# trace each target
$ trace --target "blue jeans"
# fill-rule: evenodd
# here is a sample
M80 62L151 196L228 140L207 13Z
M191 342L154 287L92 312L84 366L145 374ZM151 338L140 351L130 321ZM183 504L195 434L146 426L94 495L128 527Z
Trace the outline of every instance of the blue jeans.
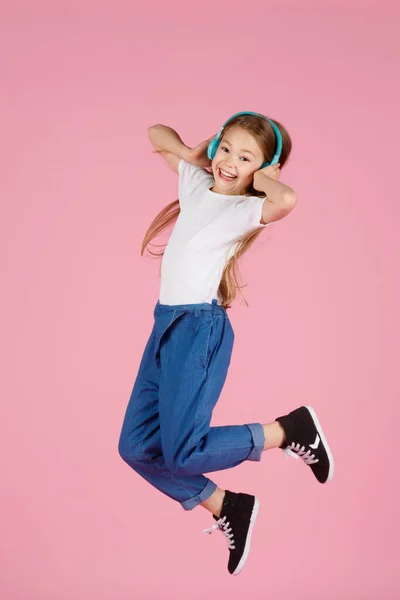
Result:
M152 485L171 498L179 502L185 510L190 510L211 496L217 485L203 474L234 467L245 460L260 461L265 441L263 426L259 423L210 427L211 416L225 382L230 362L234 339L234 333L226 311L213 300L212 304L208 303L169 306L157 303L154 312L154 325L145 349L124 419L118 447L119 453L125 462Z

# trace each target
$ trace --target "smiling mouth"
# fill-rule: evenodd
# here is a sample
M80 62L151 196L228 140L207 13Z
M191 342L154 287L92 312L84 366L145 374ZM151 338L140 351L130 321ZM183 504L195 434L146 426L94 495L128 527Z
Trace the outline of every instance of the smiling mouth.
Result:
M232 181L236 179L238 177L232 175L225 171L220 168L218 168L218 174L221 179L225 181Z

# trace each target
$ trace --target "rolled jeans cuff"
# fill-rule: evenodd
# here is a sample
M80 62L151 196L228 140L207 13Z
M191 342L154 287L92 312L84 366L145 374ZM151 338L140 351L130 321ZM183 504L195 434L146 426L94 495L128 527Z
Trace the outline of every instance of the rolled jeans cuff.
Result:
M185 501L181 502L181 506L186 510L191 510L201 503L208 499L215 491L217 488L216 484L210 480L208 480L207 484L199 494Z
M253 423L249 424L246 424L250 430L253 440L254 446L246 460L255 461L260 461L262 454L264 450L265 439L264 430L260 423Z

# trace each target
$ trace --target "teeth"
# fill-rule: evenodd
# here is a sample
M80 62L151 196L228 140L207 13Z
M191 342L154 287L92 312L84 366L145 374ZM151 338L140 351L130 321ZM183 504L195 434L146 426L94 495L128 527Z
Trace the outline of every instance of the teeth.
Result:
M221 173L225 176L227 177L234 178L235 176L230 174L230 173L225 172L224 170L220 169Z

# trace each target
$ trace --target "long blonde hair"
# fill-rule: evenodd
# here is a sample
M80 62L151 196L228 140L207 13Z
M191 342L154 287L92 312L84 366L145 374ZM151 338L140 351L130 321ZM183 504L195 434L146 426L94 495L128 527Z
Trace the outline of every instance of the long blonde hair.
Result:
M239 260L255 241L263 228L256 228L243 236L236 244L235 252L225 265L218 290L218 294L222 306L226 309L230 308L238 289L247 303L241 291L240 279ZM268 121L262 117L255 115L240 115L228 123L223 130L224 134L235 126L239 126L252 134L262 150L266 161L271 161L276 149L276 138L272 127ZM143 239L141 250L142 257L146 249L153 258L160 258L164 255L165 243L163 250L154 252L150 247L151 241L175 223L180 213L179 200L175 200L162 209L151 223ZM286 129L277 121L273 120L282 135L282 150L279 161L282 168L287 163L292 147L291 139ZM247 191L246 195L265 197L265 193L255 190L251 184Z

